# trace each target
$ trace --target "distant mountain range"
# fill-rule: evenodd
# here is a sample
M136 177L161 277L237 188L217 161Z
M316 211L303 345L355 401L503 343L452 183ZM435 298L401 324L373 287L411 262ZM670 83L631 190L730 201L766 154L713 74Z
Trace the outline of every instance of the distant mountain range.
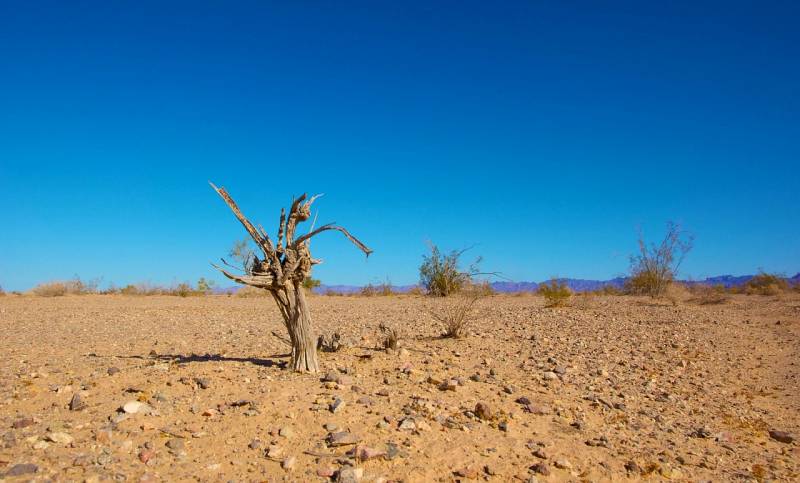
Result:
M599 290L606 286L622 289L628 277L619 277L608 280L592 280L567 278L559 279L567 284L574 292L581 292ZM699 280L683 280L682 283L693 285L703 284L714 285L722 285L727 288L741 286L751 279L753 275L734 276L730 275L722 275ZM524 281L523 282L499 281L490 283L491 287L499 293L535 292L541 283ZM361 292L363 286L347 285L323 285L314 289L314 293L321 294L330 293L351 294ZM418 285L402 285L398 286L392 285L392 291L399 293L407 293ZM236 287L218 288L213 291L219 294L234 293L240 288ZM791 284L800 284L800 272L786 280Z

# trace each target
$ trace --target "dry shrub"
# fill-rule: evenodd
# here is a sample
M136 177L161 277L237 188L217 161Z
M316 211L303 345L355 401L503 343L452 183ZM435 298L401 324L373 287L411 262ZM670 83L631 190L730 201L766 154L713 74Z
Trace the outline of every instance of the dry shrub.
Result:
M572 295L572 292L565 281L552 278L550 281L542 284L538 287L537 292L545 298L547 308L548 307L561 307L567 304Z
M581 309L591 309L597 306L596 294L590 291L584 292L576 293L572 299L572 306Z
M591 292L596 295L619 296L626 294L623 290L611 284L606 284L597 289Z
M64 281L53 281L40 284L32 289L32 293L38 296L47 297L70 295L78 295L91 293L95 293L97 289L97 282L93 282L85 283L76 277L75 279Z
M384 337L382 345L384 349L389 350L397 350L399 346L400 335L399 331L396 327L392 327L385 324L381 323L379 328Z
M710 305L726 303L730 297L723 285L718 285L698 284L688 288L692 296L689 300L691 302L700 305Z
M654 298L666 295L668 287L673 281L683 260L693 246L693 238L681 229L679 225L669 221L667 225L667 231L663 239L658 245L646 243L641 232L638 240L639 254L631 256L631 274L626 284L626 292L635 295L647 295Z
M235 296L243 298L260 297L265 297L270 295L267 291L255 287L249 286L242 286L235 292Z
M674 282L667 285L664 291L663 295L673 306L677 306L678 304L687 300L691 297L691 294L685 285L681 283L676 283Z
M418 286L414 286L408 291L408 295L419 296L424 295L423 289Z
M395 294L390 282L385 282L380 284L374 285L371 283L361 288L360 295L368 297L377 296L390 296Z
M435 320L443 325L443 337L452 338L459 338L466 335L470 327L481 315L478 309L478 305L480 300L486 297L485 292L478 288L474 287L467 287L448 297L440 299L432 308L429 308L429 313Z
M785 278L776 274L770 274L762 271L746 282L744 286L744 292L749 295L767 295L765 296L777 295L789 289L789 284Z

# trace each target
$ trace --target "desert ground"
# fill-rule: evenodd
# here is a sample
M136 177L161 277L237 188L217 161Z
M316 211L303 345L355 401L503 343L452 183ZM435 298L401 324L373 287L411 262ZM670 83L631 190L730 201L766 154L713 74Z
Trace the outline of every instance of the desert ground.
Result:
M787 294L780 297L736 296L723 305L673 304L635 297L598 297L573 307L547 308L539 295L495 295L482 301L483 315L465 339L443 339L429 312L436 301L418 296L360 297L311 296L310 305L318 333L340 332L346 347L337 352L320 352L322 374L297 374L283 368L289 347L272 334L284 331L278 311L270 298L91 295L46 298L26 295L0 297L0 480L67 481L471 481L799 481L800 465L800 295ZM397 327L402 335L400 351L381 350L380 323Z

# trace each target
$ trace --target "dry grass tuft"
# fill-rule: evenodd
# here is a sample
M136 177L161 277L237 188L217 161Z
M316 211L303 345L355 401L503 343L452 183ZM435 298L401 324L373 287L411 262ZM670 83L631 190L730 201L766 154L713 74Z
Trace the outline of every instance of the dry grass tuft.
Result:
M553 278L548 282L544 283L539 286L537 292L545 298L547 308L548 307L562 307L566 305L572 296L572 292L564 281Z
M442 336L448 338L460 338L466 335L472 325L481 315L477 309L478 304L480 300L486 297L486 292L478 287L471 287L463 289L456 293L444 298L438 299L433 308L429 308L429 312L433 319L442 324L444 329Z

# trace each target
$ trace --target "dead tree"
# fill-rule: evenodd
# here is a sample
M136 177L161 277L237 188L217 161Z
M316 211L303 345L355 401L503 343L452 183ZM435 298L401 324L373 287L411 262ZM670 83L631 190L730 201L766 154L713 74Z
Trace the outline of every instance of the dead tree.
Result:
M292 349L291 356L293 369L297 371L319 372L316 350L317 340L314 335L310 314L302 283L310 274L313 265L321 263L321 260L312 258L309 248L310 239L321 232L333 230L340 232L368 256L372 251L342 227L332 224L327 224L315 229L301 236L296 234L298 224L310 218L312 204L319 195L308 198L304 194L292 202L288 215L284 208L281 211L276 245L260 225L256 228L243 214L224 188L218 188L210 184L224 200L244 227L264 256L257 256L246 266L243 275L236 275L218 266L213 265L228 278L239 283L267 290L272 296L278 306L288 333ZM223 259L224 264L231 266Z

